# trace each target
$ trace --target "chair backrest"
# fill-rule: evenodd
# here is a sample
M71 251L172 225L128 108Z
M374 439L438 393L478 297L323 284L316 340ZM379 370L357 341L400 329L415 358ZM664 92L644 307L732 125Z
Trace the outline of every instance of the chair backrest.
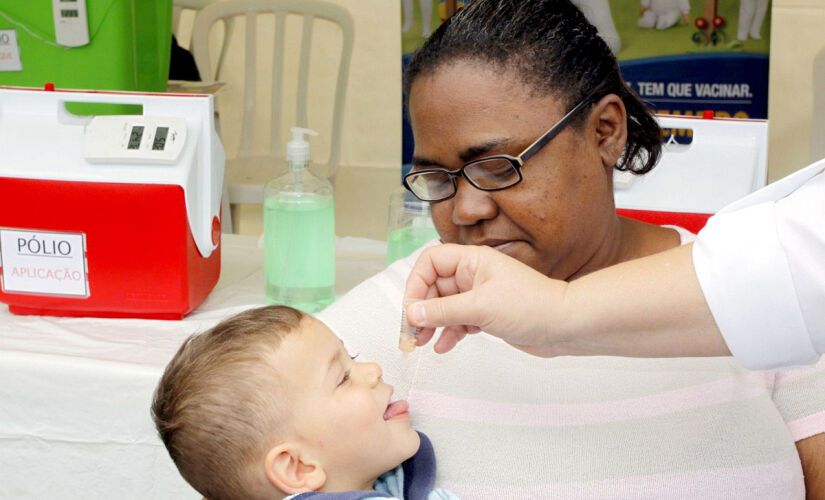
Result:
M334 102L331 120L330 150L328 167L333 175L340 161L341 137L344 104L354 37L354 22L348 11L342 7L319 0L227 0L213 3L200 11L195 20L193 38L193 51L200 74L214 75L208 46L210 29L216 21L245 17L245 39L244 44L245 58L244 97L238 157L248 157L253 155L253 142L255 129L255 111L258 93L256 60L258 48L257 21L259 15L275 15L275 38L272 50L272 73L269 154L274 157L283 156L281 117L284 88L284 65L286 21L288 15L303 17L297 77L297 96L295 121L289 122L302 127L311 127L307 118L311 41L316 18L332 22L338 25L342 33L342 44L335 85Z
M172 32L178 34L180 26L181 16L183 11L186 10L198 11L216 0L173 0L173 11Z
M184 11L193 11L196 15L202 9L211 4L222 0L173 0L173 10L172 33L178 37L178 43L183 43L191 50L193 43L192 39L194 34L194 30L188 40L181 40L181 21ZM226 56L229 43L233 29L233 20L229 19L225 21L225 35L216 66L214 74L209 74L205 73L206 68L197 67L204 81L210 82L217 81Z

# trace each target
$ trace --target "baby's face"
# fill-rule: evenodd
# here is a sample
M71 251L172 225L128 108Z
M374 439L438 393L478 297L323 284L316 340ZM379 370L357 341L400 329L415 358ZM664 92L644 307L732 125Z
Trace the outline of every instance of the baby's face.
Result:
M405 404L390 405L393 388L383 382L381 369L377 364L357 362L350 357L340 340L321 322L311 317L305 317L301 323L301 331L284 337L275 355L278 371L284 377L289 388L290 400L287 404L292 414L292 428L301 440L317 452L328 475L368 484L379 475L397 466L416 452L420 443L417 433L411 428Z

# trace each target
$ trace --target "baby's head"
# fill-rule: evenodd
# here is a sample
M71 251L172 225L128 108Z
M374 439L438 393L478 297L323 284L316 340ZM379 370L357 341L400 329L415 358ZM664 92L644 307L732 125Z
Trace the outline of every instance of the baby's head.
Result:
M305 491L339 491L369 489L376 478L416 453L420 438L410 426L405 402L389 404L393 389L381 380L382 370L377 364L355 362L335 335L323 323L309 315L285 306L268 306L242 312L207 331L187 339L170 362L159 383L152 406L153 416L162 440L183 477L202 494L212 500L274 498Z

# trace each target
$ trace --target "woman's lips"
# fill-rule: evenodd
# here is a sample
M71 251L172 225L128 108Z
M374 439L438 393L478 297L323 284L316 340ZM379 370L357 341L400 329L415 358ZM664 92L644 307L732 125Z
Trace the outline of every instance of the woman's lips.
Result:
M465 239L460 241L461 244L479 246L486 246L512 257L516 258L515 254L519 252L520 243L526 243L526 240L516 239L512 240L506 239L489 238L487 239L479 240Z
M503 253L505 253L509 250L513 248L517 242L515 241L507 241L494 245L492 245L492 248Z
M505 253L512 250L518 242L518 240L499 240L486 240L471 244L483 246L488 246L500 252Z

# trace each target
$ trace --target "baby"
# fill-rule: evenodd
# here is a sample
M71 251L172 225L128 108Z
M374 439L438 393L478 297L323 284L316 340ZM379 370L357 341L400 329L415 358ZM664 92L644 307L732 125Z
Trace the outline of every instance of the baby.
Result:
M377 364L356 362L347 352L342 343L321 321L287 306L268 306L246 311L226 320L206 332L189 337L171 360L159 383L152 406L152 414L160 436L182 476L199 492L211 500L236 499L409 498L436 499L456 498L444 490L434 489L435 460L429 439L410 428L407 402L392 400L393 388L382 381L382 370Z

